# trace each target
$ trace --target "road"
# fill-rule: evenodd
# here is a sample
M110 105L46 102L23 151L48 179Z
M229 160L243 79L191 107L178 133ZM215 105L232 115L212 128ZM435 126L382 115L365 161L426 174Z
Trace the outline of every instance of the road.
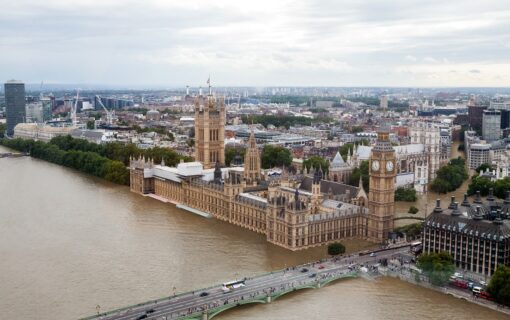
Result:
M362 265L369 266L376 264L383 259L388 259L405 256L409 251L409 246L376 252L376 256L364 255L354 255L335 258L293 267L246 279L245 286L224 294L220 285L211 288L199 290L193 292L161 299L87 318L85 319L126 320L137 319L142 316L147 315L146 319L174 319L191 316L195 314L198 316L202 313L221 306L241 304L247 300L264 300L270 295L291 291L295 288L306 286L314 286L329 279L334 279L350 273L349 265L356 264L357 268ZM199 296L203 292L207 292L207 296ZM309 270L304 272L304 268Z

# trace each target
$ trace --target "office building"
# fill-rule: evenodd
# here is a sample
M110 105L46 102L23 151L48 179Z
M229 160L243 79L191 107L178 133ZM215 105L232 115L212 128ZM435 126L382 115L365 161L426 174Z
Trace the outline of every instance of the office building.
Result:
M463 202L459 205L453 196L448 209L443 210L438 199L436 207L423 223L422 231L423 253L429 253L446 252L452 255L456 267L472 272L479 273L490 277L500 265L510 265L510 190L506 194L506 200L499 202L495 200L491 189L485 202L481 199L479 191L471 204L465 194Z
M11 80L4 83L5 101L6 108L7 128L6 133L11 137L14 133L14 128L18 123L22 123L26 121L25 96L25 87L23 82L15 80Z
M490 156L491 144L474 143L470 145L468 152L468 168L473 169L479 168L478 167L483 164L490 164Z
M482 129L482 138L488 142L496 141L501 138L501 111L489 109L483 111Z
M484 110L487 110L488 106L478 105L469 105L468 108L468 121L471 128L475 131L481 132L482 128L482 124L483 114Z

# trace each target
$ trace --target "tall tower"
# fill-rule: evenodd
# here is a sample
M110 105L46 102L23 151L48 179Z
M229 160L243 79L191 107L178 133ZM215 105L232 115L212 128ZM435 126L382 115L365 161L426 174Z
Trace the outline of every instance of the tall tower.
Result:
M4 85L5 98L7 125L6 132L8 136L12 136L14 133L14 127L19 123L26 122L26 115L25 92L25 87L23 82L14 80L9 80Z
M259 180L260 180L261 163L260 154L256 144L256 141L254 133L252 129L248 142L247 148L245 153L244 168L244 176L248 184L252 184Z
M225 163L225 149L224 145L225 125L225 107L224 98L216 98L211 93L206 96L200 95L195 99L195 161L201 161L205 169L214 168L216 161L223 167Z
M393 219L395 214L394 196L396 171L395 164L395 152L389 140L389 132L385 130L381 130L378 134L377 141L371 152L369 165L370 187L368 206L369 206L368 237L371 241L381 242L387 239L389 232L393 231L394 225Z

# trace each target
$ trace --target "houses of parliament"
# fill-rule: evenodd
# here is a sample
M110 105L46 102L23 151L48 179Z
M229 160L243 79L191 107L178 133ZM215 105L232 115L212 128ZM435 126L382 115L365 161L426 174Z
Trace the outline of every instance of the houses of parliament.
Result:
M176 205L180 208L208 217L213 217L266 236L267 241L290 250L299 250L326 244L344 239L363 239L375 242L384 242L393 229L395 177L395 152L389 140L389 132L379 132L377 142L371 151L369 167L370 179L370 191L368 196L361 184L356 187L327 179L320 167L309 175L292 174L286 170L277 178L264 176L261 170L261 157L253 132L249 138L244 160L238 155L230 167L225 167L224 143L225 109L224 99L213 96L209 91L209 95L195 97L195 162L182 162L175 167L167 167L164 163L156 164L150 159L130 159L130 185L131 191Z

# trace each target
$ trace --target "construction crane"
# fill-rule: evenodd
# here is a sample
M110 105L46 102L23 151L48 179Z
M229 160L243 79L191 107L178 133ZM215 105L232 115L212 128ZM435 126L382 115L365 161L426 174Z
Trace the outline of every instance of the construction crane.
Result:
M107 121L108 125L112 125L113 123L114 111L109 111L104 105L101 100L100 96L98 95L96 95L96 100L102 107L105 111L107 116Z

